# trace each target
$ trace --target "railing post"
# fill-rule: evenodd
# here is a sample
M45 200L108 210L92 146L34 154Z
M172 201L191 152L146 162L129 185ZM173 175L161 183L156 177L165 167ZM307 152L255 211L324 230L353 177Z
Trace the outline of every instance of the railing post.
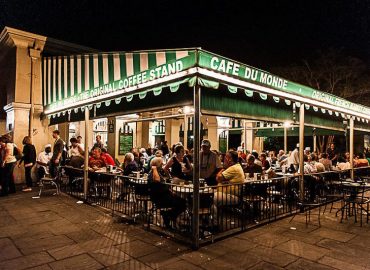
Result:
M84 164L84 199L87 200L88 186L88 167L89 151L88 147L89 137L89 133L91 132L89 129L89 109L86 105L85 110L85 141L84 139L85 148L84 159L85 157Z
M351 175L351 179L354 180L354 173L353 164L354 148L354 144L353 146L354 140L354 118L352 117L351 116L349 120L350 128L350 140L349 144L350 148L350 161Z
M304 104L301 104L299 112L299 172L300 170L299 179L299 184L300 194L299 192L300 200L303 201L304 199L304 194L305 196L304 189L304 140L304 115L305 113L304 108L305 108Z
M200 108L200 99L201 89L199 85L194 85L194 124L193 128L194 140L193 146L194 148L193 165L194 163L193 176L193 184L194 188L193 195L193 203L192 233L193 231L192 248L195 249L199 249L199 191L200 163L199 157L200 149L200 119L201 115Z

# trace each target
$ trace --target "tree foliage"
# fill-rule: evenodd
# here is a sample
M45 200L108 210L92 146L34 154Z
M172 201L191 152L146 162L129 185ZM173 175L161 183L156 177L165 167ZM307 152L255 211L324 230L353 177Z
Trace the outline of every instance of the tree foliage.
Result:
M339 50L330 49L326 52L318 52L313 60L303 59L302 63L281 68L277 68L275 72L286 78L312 87L313 88L333 94L355 102L358 102L370 104L370 98L368 98L370 91L370 70L364 61L355 57L345 55Z

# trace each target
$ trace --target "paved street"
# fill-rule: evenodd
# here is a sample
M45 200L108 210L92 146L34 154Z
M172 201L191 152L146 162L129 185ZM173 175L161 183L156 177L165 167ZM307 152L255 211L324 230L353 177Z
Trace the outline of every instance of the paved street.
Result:
M317 227L317 216L312 216L312 223L306 228L303 215L296 216L292 223L287 219L249 231L194 251L171 240L146 231L141 227L118 222L105 212L95 207L76 203L77 200L64 195L56 196L46 195L39 199L31 199L37 192L18 194L0 199L0 269L168 269L327 269L370 269L370 225L366 224L362 227L351 218L341 224L332 212L321 216L322 228Z

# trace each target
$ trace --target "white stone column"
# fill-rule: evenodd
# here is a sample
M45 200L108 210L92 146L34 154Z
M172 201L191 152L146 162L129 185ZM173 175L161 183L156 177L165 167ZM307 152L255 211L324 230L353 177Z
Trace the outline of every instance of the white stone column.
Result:
M179 136L180 126L180 120L174 119L166 119L165 122L165 140L166 140L169 147L170 147L174 144L178 143L180 140Z
M251 151L256 148L254 144L255 142L255 137L254 132L256 131L252 129L250 129L254 127L254 123L253 122L245 121L246 129L246 140L245 144L246 150Z
M208 120L208 127L207 125L208 130L208 134L207 138L211 143L211 149L214 150L219 150L219 142L218 131L217 118L214 116L207 116Z
M116 117L108 117L108 140L107 146L108 152L114 159L117 155L118 140L117 137L118 135L116 131L117 127L117 124Z

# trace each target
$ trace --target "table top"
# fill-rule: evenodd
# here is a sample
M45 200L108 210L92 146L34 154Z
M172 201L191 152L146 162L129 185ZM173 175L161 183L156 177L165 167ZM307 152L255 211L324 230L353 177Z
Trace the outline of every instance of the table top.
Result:
M245 178L244 183L249 184L271 184L273 180L274 179L268 179L258 180L250 179L246 179Z
M283 176L294 176L294 174L290 173L276 172L276 175Z
M185 193L193 193L193 185L189 184L191 185L176 186L178 185L172 186L172 190L176 192ZM206 188L201 188L199 189L199 193L213 193L213 188L209 187L204 187Z

